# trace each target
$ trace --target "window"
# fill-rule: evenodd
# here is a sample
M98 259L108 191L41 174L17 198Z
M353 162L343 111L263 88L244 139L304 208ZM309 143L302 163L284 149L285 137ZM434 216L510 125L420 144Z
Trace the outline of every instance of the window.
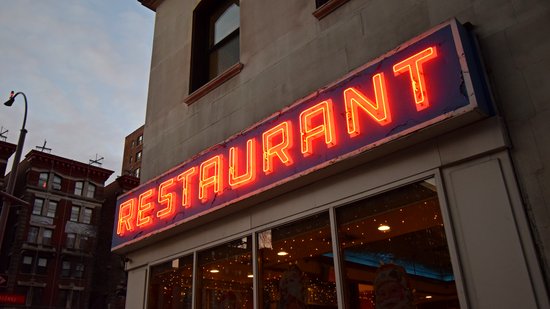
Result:
M140 168L137 168L134 173L134 176L138 178L140 177Z
M88 183L88 186L86 196L89 198L94 198L96 189L96 187L95 185L90 183L89 185Z
M239 42L240 14L239 0L227 0L223 1L215 0L208 1L202 1L194 12L192 61L191 80L190 88L191 92L195 91L239 62L240 51Z
M23 256L21 267L21 272L24 273L31 273L32 271L33 261L33 257L29 256Z
M38 186L42 188L46 189L48 184L49 173L43 172L44 173L40 173L39 176Z
M141 145L143 142L143 135L139 135L141 136L138 136L137 143L139 145Z
M133 156L130 156L129 159L129 164L132 164L133 162Z
M173 308L192 309L192 297L193 255L184 257L167 262L151 267L148 294L148 308ZM178 282L178 284L172 284L172 282Z
M261 303L272 304L273 308L285 308L291 303L298 308L305 308L314 303L323 308L337 308L335 277L329 213L325 212L314 216L264 231L258 234L258 242L259 254Z
M84 251L87 251L91 249L91 239L87 236L81 235L80 238L79 242L79 246L78 248Z
M140 151L136 153L136 162L140 161L142 156L142 152Z
M203 251L198 253L198 274L196 278L197 288L197 308L247 308L253 301L252 258L252 237L244 237L244 238L228 242L208 250ZM220 304L216 306L216 300L221 300Z
M61 190L61 186L62 180L60 176L54 175L52 184L52 188L55 190Z
M70 221L77 222L79 221L80 213L80 206L72 206L71 209Z
M65 244L66 248L73 249L75 248L76 234L72 233L67 233L66 237L66 241Z
M453 272L434 180L428 180L402 187L337 209L336 214L340 250L343 256L343 281L345 290L350 292L347 301L351 308L358 308L368 304L376 304L376 308L385 308L390 304L400 303L399 308L412 308L421 303L421 308L460 308Z
M30 226L29 229L27 237L27 242L36 244L38 240L39 227Z
M47 258L39 257L37 261L36 273L39 274L46 274L47 272L47 262L48 262Z
M42 239L42 244L46 246L51 246L52 244L52 240L53 230L49 229L45 229L43 230Z
M48 203L48 207L46 212L46 216L52 218L54 218L56 213L58 202L56 201L49 201Z
M92 209L88 208L83 208L82 221L80 222L84 223L89 224L91 223L92 215Z
M315 0L316 8L316 9L313 13L313 14L317 19L321 19L329 14L336 9L344 4L350 0Z
M44 204L44 199L39 198L35 198L33 208L32 214L35 215L42 215L42 212Z
M70 276L71 264L69 261L63 261L62 264L61 276L64 277L68 277Z
M82 195L84 182L82 181L76 181L75 184L74 194L77 195L81 196Z
M84 264L80 263L76 263L73 272L73 277L77 278L81 278L83 277L84 269L85 269Z

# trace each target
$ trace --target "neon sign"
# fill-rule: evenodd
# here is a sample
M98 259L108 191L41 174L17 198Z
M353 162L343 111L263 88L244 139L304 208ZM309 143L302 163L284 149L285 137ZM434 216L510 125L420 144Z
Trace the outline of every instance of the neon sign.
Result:
M191 159L119 198L117 205L115 229L113 233L113 249L120 248L151 235L184 223L197 217L283 184L342 160L362 154L373 148L450 119L455 119L484 110L486 103L481 75L466 33L456 21L452 20L428 32L354 71L336 82L299 101L241 133L197 155Z

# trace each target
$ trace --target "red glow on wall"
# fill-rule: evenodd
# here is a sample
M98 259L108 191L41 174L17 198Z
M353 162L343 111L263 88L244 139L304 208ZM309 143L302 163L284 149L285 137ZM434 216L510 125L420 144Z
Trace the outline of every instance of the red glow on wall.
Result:
M333 110L333 103L331 99L323 101L303 111L300 115L301 148L301 151L304 156L310 156L313 152L313 141L322 137L327 147L333 147L336 143L336 137ZM316 126L313 122L318 123Z
M395 75L399 75L408 71L411 83L411 87L415 100L417 110L421 111L429 106L428 93L426 86L423 64L428 61L437 57L436 47L430 47L394 65L393 70Z
M263 139L263 170L265 174L271 174L274 170L274 158L276 158L282 163L287 166L293 163L289 150L292 146L292 139L290 134L291 126L291 121L285 121L264 132L262 135Z

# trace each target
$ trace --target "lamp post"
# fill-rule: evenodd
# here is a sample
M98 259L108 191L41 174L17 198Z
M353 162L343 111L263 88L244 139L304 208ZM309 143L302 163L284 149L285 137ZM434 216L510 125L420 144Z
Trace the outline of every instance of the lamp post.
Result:
M17 175L17 171L24 144L25 138L27 131L25 128L27 116L27 100L26 96L23 92L19 92L15 93L12 90L9 100L3 104L10 107L14 103L15 99L18 95L22 95L24 100L25 105L23 122L18 141L16 148L15 156L13 161L9 179L8 180L6 194L13 197ZM0 249L1 251L4 238L9 212L11 205L11 198L4 198L4 202L2 208L0 216Z

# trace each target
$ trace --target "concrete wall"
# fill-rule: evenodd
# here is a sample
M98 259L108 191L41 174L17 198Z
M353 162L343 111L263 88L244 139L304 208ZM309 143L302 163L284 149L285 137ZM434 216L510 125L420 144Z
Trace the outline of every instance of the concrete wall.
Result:
M541 0L445 0L351 0L321 20L317 20L312 14L315 5L313 0L283 0L273 1L241 0L241 62L245 65L241 73L188 107L183 101L189 91L192 12L199 0L164 0L157 9L149 92L144 138L142 181L147 181L183 161L286 106L405 41L452 17L457 17L462 23L471 22L480 40L480 45L494 93L496 104L508 127L512 146L511 153L525 208L531 220L533 232L540 256L544 257L546 278L550 278L547 259L550 255L550 119L550 79L546 75L550 68L550 2Z

